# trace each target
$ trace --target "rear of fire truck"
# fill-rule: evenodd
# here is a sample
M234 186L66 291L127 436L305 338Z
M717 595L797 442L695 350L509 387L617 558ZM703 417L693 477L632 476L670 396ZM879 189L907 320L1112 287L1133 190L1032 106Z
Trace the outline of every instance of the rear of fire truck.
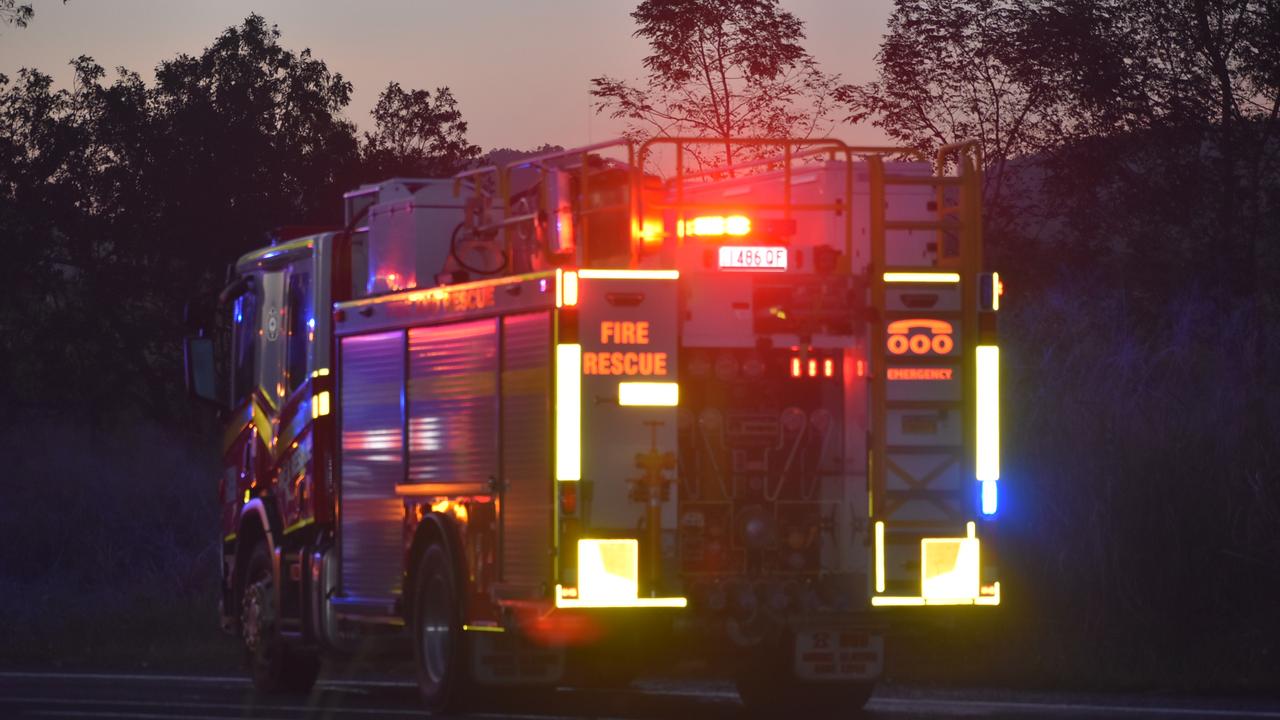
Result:
M427 707L453 710L471 687L625 680L689 649L736 673L744 701L763 710L860 707L882 670L888 612L928 612L933 605L998 605L989 537L998 498L998 353L994 339L999 279L981 273L978 161L970 145L946 149L937 163L888 163L882 151L859 151L836 141L734 141L741 146L782 149L779 158L707 172L684 172L687 140L663 140L605 143L435 180L391 179L346 194L347 226L245 255L225 296L234 303L232 394L223 494L223 622L243 636L259 688L308 687L324 658L388 639L412 644ZM644 171L650 154L662 144L674 152L676 174L665 184ZM211 389L212 352L208 343L189 346L192 379Z
M700 140L659 139L640 147L640 161L661 146L678 168L661 203L644 209L665 216L666 240L681 276L681 384L678 448L678 568L698 625L709 630L734 660L740 693L747 705L775 710L861 707L879 676L894 620L912 624L933 605L998 605L999 590L989 538L998 500L998 356L994 321L999 299L999 277L981 272L980 163L972 144L944 148L935 162L886 160L910 151L850 148L836 141L739 140L739 154L771 150L780 154L757 162L685 173L684 159Z

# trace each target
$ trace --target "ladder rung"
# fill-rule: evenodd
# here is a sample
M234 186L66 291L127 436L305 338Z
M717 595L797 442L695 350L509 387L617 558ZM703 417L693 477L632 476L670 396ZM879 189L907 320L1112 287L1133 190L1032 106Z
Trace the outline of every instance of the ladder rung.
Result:
M917 410L936 410L940 409L949 410L953 410L964 406L964 401L931 401L927 400L919 401L895 400L886 400L884 404L886 409Z
M883 451L891 455L953 455L964 451L964 445L885 445Z
M886 185L918 186L961 186L963 182L962 178L951 176L942 177L928 176L917 176L885 175L883 179Z
M956 230L961 227L961 223L957 221L887 221L883 224L886 230L918 230L941 231Z

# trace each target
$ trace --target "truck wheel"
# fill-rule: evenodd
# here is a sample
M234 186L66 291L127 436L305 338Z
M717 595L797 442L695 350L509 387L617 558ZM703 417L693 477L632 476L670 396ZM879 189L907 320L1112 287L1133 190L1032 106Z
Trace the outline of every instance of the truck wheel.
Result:
M417 567L411 628L420 691L426 708L433 713L456 711L462 703L468 683L465 644L462 631L460 586L452 559L442 544L437 542L429 545L423 553Z
M248 664L255 689L264 693L308 693L314 685L320 669L320 660L315 652L292 647L279 635L274 594L273 560L265 541L260 541L251 551L243 581L241 596L240 625Z

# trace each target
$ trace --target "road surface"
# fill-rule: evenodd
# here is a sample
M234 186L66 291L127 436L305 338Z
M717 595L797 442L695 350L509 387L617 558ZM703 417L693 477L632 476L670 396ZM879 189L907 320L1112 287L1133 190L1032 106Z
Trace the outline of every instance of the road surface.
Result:
M72 718L114 720L221 720L226 718L362 720L421 717L413 685L401 681L325 680L307 697L256 698L243 678L92 673L0 672L0 718ZM1244 720L1280 718L1280 701L1186 698L1159 696L1040 695L992 691L926 690L891 686L877 693L863 717L870 719L977 718L1016 720L1035 718L1155 718ZM655 681L641 683L624 692L557 691L547 696L504 699L499 692L488 693L492 697L467 717L517 720L691 718L702 720L738 720L745 715L728 685L702 682Z

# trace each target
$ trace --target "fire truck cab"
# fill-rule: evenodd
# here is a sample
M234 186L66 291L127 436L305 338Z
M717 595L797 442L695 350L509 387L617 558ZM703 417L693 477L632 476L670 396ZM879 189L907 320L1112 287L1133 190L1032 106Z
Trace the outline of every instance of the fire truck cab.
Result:
M222 403L227 421L220 483L223 625L242 639L256 686L265 690L308 689L324 657L351 653L373 636L409 641L428 710L456 709L474 687L617 681L682 658L700 656L736 675L744 702L765 708L860 708L881 672L888 618L936 605L998 605L999 589L987 533L996 512L998 470L998 277L981 272L980 161L971 143L943 149L936 162L888 162L894 149L852 148L836 140L733 140L759 160L689 173L683 163L702 138L663 138L639 146L619 140L439 179L390 179L345 194L346 227L284 240L241 257L221 298L230 342L218 358L208 337L187 340L187 375L193 394ZM666 183L645 172L660 149L676 170Z

